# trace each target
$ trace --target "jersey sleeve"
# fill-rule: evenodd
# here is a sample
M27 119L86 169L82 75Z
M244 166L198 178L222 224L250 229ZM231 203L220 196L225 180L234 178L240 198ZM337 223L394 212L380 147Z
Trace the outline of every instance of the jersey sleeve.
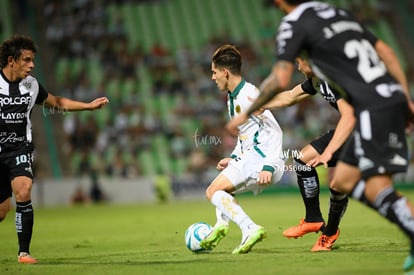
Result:
M306 40L306 32L302 29L298 27L298 24L285 20L280 24L277 34L276 39L276 56L277 60L283 60L288 61L294 63L295 58L300 55L302 49L302 45L304 45Z
M378 40L379 40L377 36L372 33L372 32L365 28L365 32L364 34L366 39L373 45L375 45Z
M38 95L36 99L36 104L42 104L48 96L48 93L40 83L39 84L39 91Z
M317 90L313 87L312 82L312 80L310 79L308 79L302 83L301 86L302 90L307 93L311 95L315 95L317 92Z

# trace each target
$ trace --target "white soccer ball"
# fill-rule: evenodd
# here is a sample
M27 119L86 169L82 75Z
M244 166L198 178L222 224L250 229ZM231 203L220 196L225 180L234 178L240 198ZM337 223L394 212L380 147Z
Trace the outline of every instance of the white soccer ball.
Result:
M188 249L192 251L197 253L202 252L208 252L211 250L207 250L200 247L200 242L209 234L212 229L211 225L207 223L203 222L197 222L189 226L185 233L185 243Z

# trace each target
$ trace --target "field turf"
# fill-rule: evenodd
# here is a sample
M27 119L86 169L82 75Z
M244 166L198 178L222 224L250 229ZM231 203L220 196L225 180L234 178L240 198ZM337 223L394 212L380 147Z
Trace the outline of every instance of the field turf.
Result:
M341 234L334 246L334 250L330 252L311 253L310 250L319 235L312 233L298 239L287 240L281 235L284 229L297 223L303 215L303 206L298 192L293 194L263 194L256 197L250 196L242 196L238 198L247 213L258 223L268 229L268 238L256 245L251 253L242 255L232 255L231 251L239 244L241 236L238 226L231 224L229 234L212 253L204 254L194 254L187 250L184 243L184 232L189 225L197 221L205 221L214 225L215 213L213 206L203 199L192 201L177 201L164 204L124 205L92 205L51 208L35 208L35 226L31 249L32 255L38 258L40 263L36 265L23 265L17 263L17 241L14 225L14 210L0 225L0 274L209 274L403 274L402 265L408 250L408 239L393 225L373 211L352 200L340 226ZM321 207L326 218L328 198L325 192L321 197ZM410 199L414 202L414 191L403 191Z

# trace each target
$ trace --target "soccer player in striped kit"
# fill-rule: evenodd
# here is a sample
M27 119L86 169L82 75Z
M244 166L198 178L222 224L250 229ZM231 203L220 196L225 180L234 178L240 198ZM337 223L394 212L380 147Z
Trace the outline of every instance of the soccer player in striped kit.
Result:
M32 257L29 250L33 230L34 214L31 199L31 190L33 182L33 154L34 146L32 138L32 123L30 117L34 105L42 105L58 109L63 112L70 111L93 110L98 109L106 105L109 100L105 97L98 98L88 103L73 100L48 93L42 86L31 74L35 66L34 59L37 48L31 38L21 35L14 35L0 45L0 139L0 222L4 219L11 207L11 197L13 192L16 203L16 211L15 222L18 240L18 263L34 264L38 262L36 258Z

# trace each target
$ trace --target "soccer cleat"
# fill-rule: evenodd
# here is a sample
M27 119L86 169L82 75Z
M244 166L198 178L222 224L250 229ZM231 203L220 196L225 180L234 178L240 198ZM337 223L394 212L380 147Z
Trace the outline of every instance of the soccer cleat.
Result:
M209 250L215 248L218 244L227 234L229 229L228 225L218 225L220 226L215 226L205 238L200 242L200 246L205 249Z
M20 254L18 256L18 261L19 263L30 264L34 264L38 263L38 260L34 258L29 254L25 252L20 252Z
M308 233L314 232L316 233L324 229L325 224L322 220L322 222L307 222L303 219L301 219L299 225L291 227L287 229L283 232L283 235L288 238L295 238L295 239L303 236Z
M408 255L406 259L403 266L404 271L409 271L414 265L414 255Z
M334 243L337 239L339 236L340 232L339 228L336 233L335 235L329 236L322 234L319 238L318 240L312 248L311 250L312 252L325 251L331 251Z
M253 230L249 233L238 247L233 250L232 254L242 254L250 252L254 245L259 242L263 240L267 235L266 230L262 227L258 227L257 229Z

